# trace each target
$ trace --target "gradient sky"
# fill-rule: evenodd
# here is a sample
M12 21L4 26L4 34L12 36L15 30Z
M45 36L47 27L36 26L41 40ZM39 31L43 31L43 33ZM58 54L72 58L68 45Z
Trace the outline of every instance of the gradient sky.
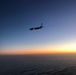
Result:
M30 54L51 53L59 53L76 52L76 0L1 0L0 3L0 54ZM29 28L33 27L40 26L41 22L42 23L44 24L44 28L40 30L38 30L30 31Z

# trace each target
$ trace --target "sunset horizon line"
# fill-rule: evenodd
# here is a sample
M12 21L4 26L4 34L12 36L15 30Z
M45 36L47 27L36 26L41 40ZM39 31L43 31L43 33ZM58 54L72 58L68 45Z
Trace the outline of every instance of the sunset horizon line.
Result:
M44 53L46 52L42 53L38 52L40 53L0 53L0 55L49 55L58 54L56 55L65 54L76 54L76 52L48 52Z

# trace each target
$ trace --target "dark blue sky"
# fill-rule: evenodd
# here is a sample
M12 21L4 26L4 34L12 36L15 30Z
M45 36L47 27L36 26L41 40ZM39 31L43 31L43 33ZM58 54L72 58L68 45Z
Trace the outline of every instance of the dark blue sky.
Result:
M1 0L0 3L0 35L1 35L0 39L1 49L12 48L18 47L16 48L23 47L27 48L30 47L40 47L49 46L49 47L54 44L59 44L59 43L61 44L65 42L71 42L76 41L76 1L74 0ZM40 26L41 23L44 23L44 28L40 30L34 31L29 31L29 28L32 27Z

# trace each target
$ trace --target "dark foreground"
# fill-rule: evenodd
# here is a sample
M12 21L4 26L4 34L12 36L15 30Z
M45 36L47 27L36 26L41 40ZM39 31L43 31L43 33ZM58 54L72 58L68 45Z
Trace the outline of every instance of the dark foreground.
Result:
M70 66L72 67L67 67L64 69L60 71L58 71L51 75L76 75L76 66Z
M0 59L0 75L76 75L76 55L71 54L69 55L13 55L15 56L11 55L5 56L7 55L3 56L1 54Z

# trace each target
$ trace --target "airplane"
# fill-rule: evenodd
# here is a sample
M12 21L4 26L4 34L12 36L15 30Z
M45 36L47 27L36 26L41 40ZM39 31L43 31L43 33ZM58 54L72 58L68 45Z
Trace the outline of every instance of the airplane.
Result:
M41 23L41 26L37 27L30 28L29 30L37 30L43 28L43 23Z

